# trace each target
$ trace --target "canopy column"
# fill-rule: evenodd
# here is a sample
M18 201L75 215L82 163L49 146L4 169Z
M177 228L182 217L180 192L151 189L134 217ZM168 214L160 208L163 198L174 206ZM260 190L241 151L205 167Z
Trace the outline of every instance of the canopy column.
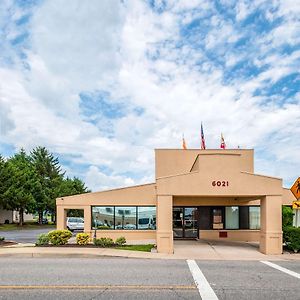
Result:
M157 198L157 232L156 236L157 240L157 249L159 253L174 253L173 244L173 235L172 220L173 198L171 195L163 196L158 195Z
M282 195L276 195L274 196L266 196L261 198L261 219L260 242L260 251L265 254L282 254Z

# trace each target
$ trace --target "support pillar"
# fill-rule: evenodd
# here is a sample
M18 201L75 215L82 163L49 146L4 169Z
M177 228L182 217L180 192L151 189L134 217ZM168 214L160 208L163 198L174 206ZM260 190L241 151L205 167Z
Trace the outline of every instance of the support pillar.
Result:
M91 221L91 206L87 206L85 207L84 208L84 231L85 233L89 233L90 235L91 231L91 226L92 228Z
M57 226L57 230L62 230L66 229L66 225L67 211L68 210L64 209L64 206L59 206L58 204L57 209L56 215L57 221L56 219Z
M266 196L261 198L261 219L260 242L260 251L265 254L282 254L282 196L280 195L278 196Z
M160 253L174 253L173 244L173 235L172 220L173 200L173 196L167 195L169 196L157 196L157 231L156 235L157 243L157 251Z

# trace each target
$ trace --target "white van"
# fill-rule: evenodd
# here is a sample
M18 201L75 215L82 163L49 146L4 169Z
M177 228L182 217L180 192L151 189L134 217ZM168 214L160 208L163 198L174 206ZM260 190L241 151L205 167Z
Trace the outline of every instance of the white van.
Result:
M138 219L138 229L150 229L154 230L156 226L156 221L154 217L152 216L148 216L146 217L142 217Z
M84 230L84 219L79 217L69 217L68 216L66 226L67 224L67 229L71 231L78 230Z

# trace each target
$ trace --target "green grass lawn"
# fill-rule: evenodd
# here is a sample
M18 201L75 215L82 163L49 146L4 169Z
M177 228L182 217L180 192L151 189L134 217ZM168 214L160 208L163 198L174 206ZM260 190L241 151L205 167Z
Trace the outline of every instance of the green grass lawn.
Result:
M138 251L151 252L151 248L152 249L154 245L152 244L148 244L144 245L128 245L117 247L116 248L116 249L125 250Z
M0 225L0 232L3 231L21 230L28 229L39 229L46 228L53 229L57 226L53 225L46 224L40 225L35 223L31 223L33 222L27 223L25 222L23 226L19 226L18 224L6 224Z

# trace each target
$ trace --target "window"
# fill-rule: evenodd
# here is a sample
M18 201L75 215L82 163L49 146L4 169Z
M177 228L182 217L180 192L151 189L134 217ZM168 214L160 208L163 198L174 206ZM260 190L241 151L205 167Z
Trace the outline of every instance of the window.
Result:
M132 230L136 229L136 221L137 207L115 207L115 229L123 229Z
M260 229L260 207L251 207L250 205L249 210L249 229Z
M225 225L226 229L239 229L239 207L235 206L231 206L233 207L225 207Z
M114 207L92 207L92 216L93 228L105 230L108 229L114 229Z
M223 229L224 227L223 222L222 209L220 208L213 208L213 229Z
M152 229L152 230L156 229L156 207L138 207L138 229L147 230Z

